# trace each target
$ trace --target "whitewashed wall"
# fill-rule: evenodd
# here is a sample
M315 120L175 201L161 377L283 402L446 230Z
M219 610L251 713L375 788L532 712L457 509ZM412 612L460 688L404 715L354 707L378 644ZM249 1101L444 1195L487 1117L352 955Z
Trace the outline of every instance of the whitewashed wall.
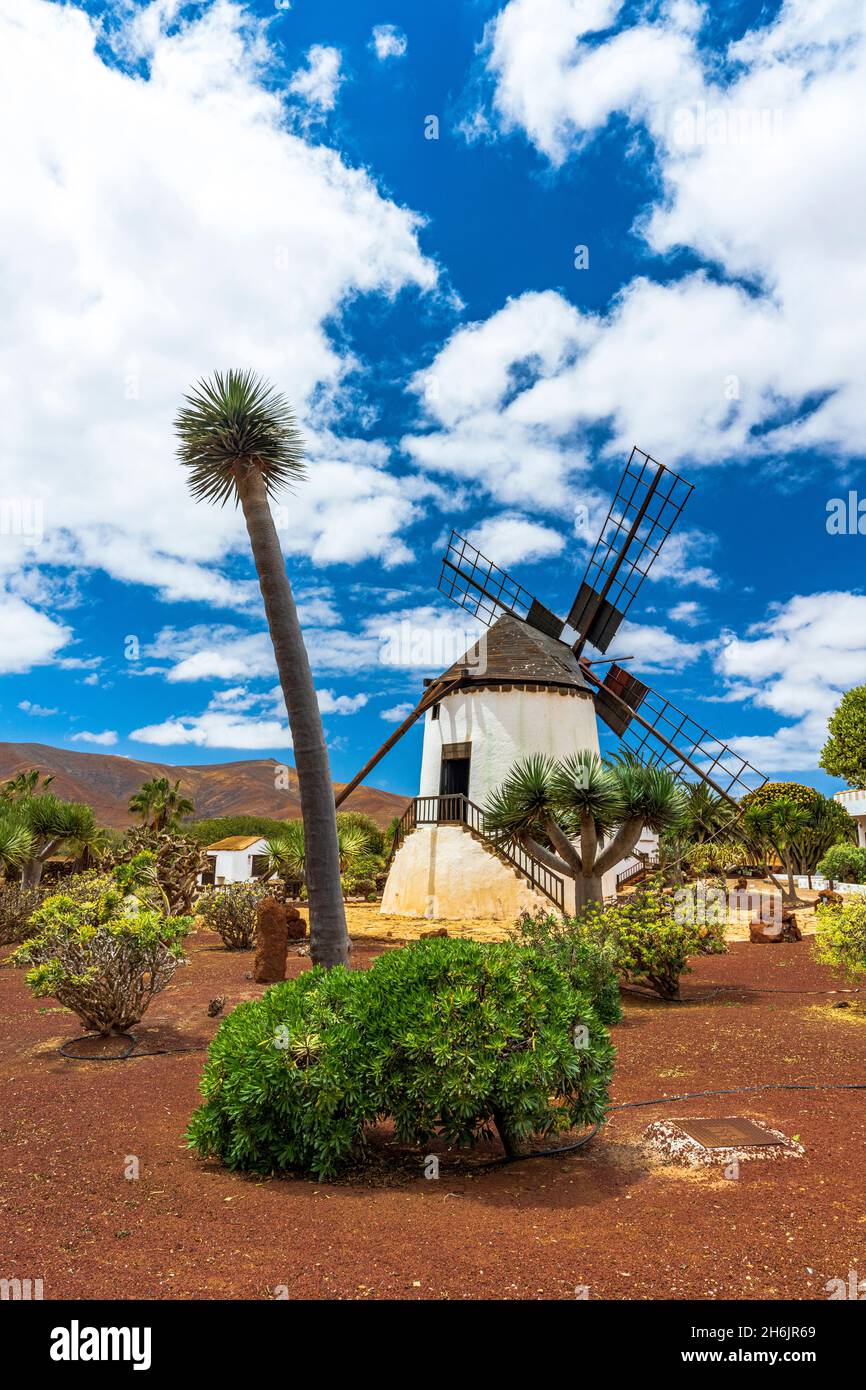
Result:
M215 860L215 882L219 883L221 879L226 883L242 882L252 880L252 858L265 852L266 839L261 839L245 850L227 851L223 850L209 853L207 858Z
M439 795L442 744L472 741L469 799L482 806L490 793L503 782L514 763L526 754L540 753L562 758L584 747L599 752L594 704L590 693L558 694L543 690L511 691L477 688L473 691L459 691L440 702L438 719L432 718L432 709L426 713L419 795L427 796Z
M829 881L820 875L811 875L811 883L807 876L794 876L794 882L798 887L807 889L811 888L817 891L821 891L830 887ZM866 884L855 884L841 883L834 880L832 886L833 890L843 894L849 893L854 894L866 895ZM784 883L784 875L776 874L780 881Z

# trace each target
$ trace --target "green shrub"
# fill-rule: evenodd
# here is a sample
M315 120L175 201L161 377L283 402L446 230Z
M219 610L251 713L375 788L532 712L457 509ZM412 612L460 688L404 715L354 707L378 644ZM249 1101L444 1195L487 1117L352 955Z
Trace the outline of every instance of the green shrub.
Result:
M0 946L10 945L22 941L28 934L30 917L45 899L49 890L44 887L23 887L19 882L0 881Z
M839 971L854 980L866 974L866 898L858 895L843 904L831 904L819 906L816 912L817 932L813 949L817 960Z
M265 897L274 896L275 886L254 880L229 884L217 889L206 889L198 899L196 911L207 927L217 932L228 950L249 950L255 946L258 904Z
M367 971L315 970L267 990L261 999L240 1005L222 1024L212 1044L201 1085L204 1101L191 1120L189 1142L203 1155L215 1155L230 1167L266 1172L293 1167L327 1177L364 1150L366 1128L382 1118L392 1118L400 1142L423 1142L437 1135L452 1144L470 1144L496 1128L508 1148L532 1134L546 1134L603 1120L614 1055L606 1032L585 999L549 960L517 946L444 939L421 942L383 955Z
M818 864L818 873L831 880L847 883L866 883L866 849L847 843L833 845Z
M105 1034L124 1031L140 1020L154 995L169 983L182 956L181 945L192 921L187 918L167 919L153 910L134 912L120 890L113 888L86 901L62 894L47 898L30 919L36 934L24 941L11 958L14 965L30 967L26 979L37 998L52 995L76 1014L88 1030Z
M589 940L574 920L551 914L545 914L539 910L533 915L524 912L509 934L510 939L520 946L528 947L555 964L579 991L589 999L602 1023L611 1026L621 1021L622 1013L619 987L615 967L615 953L611 943Z
M692 889L681 890L676 895L665 893L654 885L636 892L613 906L590 905L576 922L586 939L608 947L612 951L616 973L622 982L645 985L666 999L679 998L679 978L689 971L688 959L693 955L725 953L724 913L705 909L701 896Z

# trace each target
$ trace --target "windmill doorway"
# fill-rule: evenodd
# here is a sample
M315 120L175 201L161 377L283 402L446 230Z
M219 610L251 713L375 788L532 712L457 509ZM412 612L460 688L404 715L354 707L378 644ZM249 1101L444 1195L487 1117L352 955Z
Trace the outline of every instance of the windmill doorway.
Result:
M443 744L441 764L439 795L440 795L438 819L445 822L462 820L464 815L462 798L468 797L470 781L471 743Z

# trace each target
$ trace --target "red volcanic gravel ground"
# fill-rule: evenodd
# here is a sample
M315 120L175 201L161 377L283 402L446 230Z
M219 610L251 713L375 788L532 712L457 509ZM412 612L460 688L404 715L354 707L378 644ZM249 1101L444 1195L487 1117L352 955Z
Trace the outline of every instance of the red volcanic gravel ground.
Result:
M20 971L0 969L0 1277L43 1278L45 1298L271 1298L284 1285L290 1298L508 1299L573 1298L580 1285L594 1298L826 1298L825 1283L856 1268L866 1276L866 1091L771 1091L614 1111L600 1134L578 1153L474 1173L466 1161L442 1151L439 1181L424 1179L422 1154L393 1154L384 1135L373 1168L342 1184L235 1176L187 1151L183 1137L205 1055L197 1050L115 1063L65 1061L56 1048L80 1030L74 1015L30 996ZM781 947L736 943L725 957L699 959L684 989L685 1003L669 1005L628 993L624 1021L613 1033L618 1052L613 1103L714 1088L772 1082L866 1082L866 1006L834 1010L833 977L812 962L809 939ZM805 1159L742 1164L738 1180L726 1180L720 1170L667 1167L641 1145L642 1132L654 1119L687 1116L747 1115L801 1139ZM205 1013L209 999L226 994L229 1008L262 990L244 978L253 955L219 950L217 939L203 932L194 936L189 961L136 1030L141 1048L204 1048L219 1024ZM356 943L355 962L362 967L392 944L367 940ZM139 1158L139 1179L123 1176L130 1155ZM292 973L307 968L307 959L291 957Z

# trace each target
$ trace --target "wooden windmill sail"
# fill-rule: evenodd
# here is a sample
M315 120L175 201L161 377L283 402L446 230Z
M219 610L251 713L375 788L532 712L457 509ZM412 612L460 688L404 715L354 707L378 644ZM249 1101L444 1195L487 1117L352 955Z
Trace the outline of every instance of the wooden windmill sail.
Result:
M558 660L564 671L577 672L594 692L596 714L617 737L623 749L646 765L660 763L686 784L700 779L736 808L741 795L768 780L721 739L612 659L602 680L592 668L606 661L583 656L587 645L606 653L694 488L679 475L634 446L567 617L563 619L454 530L444 556L438 587L448 598L492 628L506 615L540 636L548 659ZM428 710L460 687L468 677L457 665L432 682L414 710L336 798L338 806L407 731Z

